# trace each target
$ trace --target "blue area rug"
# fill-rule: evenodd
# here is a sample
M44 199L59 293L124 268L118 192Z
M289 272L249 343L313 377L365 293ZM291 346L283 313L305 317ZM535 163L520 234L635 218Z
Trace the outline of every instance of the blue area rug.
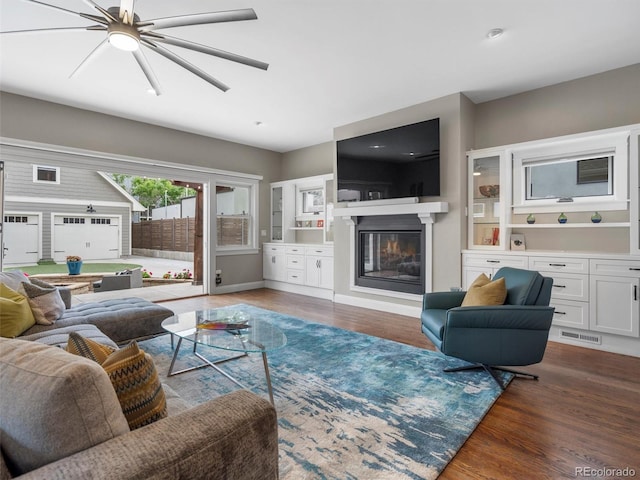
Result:
M232 306L272 322L285 332L288 340L285 347L268 354L279 425L280 451L280 479L285 480L318 479L364 480L383 479L435 479L463 444L502 392L489 375L483 372L443 373L443 368L464 363L435 352L303 320L247 305ZM193 405L239 388L210 367L165 378L172 354L168 335L150 340L140 342L140 346L154 357L162 379ZM220 365L254 392L268 398L262 360L258 353ZM178 368L198 363L190 354L191 343L181 349ZM198 351L212 360L225 357L221 350L199 346Z

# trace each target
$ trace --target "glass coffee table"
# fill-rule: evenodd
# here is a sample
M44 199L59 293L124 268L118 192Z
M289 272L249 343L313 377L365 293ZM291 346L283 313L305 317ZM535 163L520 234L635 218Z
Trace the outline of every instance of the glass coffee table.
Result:
M162 327L171 334L172 348L174 335L178 337L173 356L169 367L168 377L204 367L211 367L241 387L246 388L237 379L218 367L219 364L246 356L250 353L261 353L271 403L274 403L270 376L267 358L267 352L278 349L286 345L286 336L281 330L268 322L251 315L240 307L224 307L185 313L172 316L162 322ZM175 371L174 366L184 339L193 344L192 353L205 363L199 365ZM202 345L239 353L230 357L215 361L211 361L197 351L198 345Z

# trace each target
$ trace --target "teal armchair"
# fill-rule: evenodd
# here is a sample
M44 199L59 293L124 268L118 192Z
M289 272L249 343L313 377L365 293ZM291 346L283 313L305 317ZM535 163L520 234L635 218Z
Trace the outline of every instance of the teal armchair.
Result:
M501 370L538 379L536 375L509 369L504 366L523 366L538 363L542 360L545 351L554 310L549 304L553 280L533 271L504 267L494 274L493 281L504 277L507 290L505 304L497 306L483 306L461 307L466 291L428 293L424 295L421 322L421 330L442 353L473 363L471 365L445 369L446 373L481 368L487 371L502 388L505 388L495 370Z

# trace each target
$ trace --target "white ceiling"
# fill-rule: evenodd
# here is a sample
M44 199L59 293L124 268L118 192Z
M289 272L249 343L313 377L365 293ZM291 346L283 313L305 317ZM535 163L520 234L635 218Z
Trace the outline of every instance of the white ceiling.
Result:
M106 35L102 32L46 33L0 36L0 86L1 90L281 152L329 141L335 127L461 91L477 104L482 102L640 62L640 0L153 0L137 0L135 8L141 20L179 15L254 7L259 20L173 28L165 33L270 63L267 72L176 47L167 47L231 87L226 94L152 51L145 52L162 86L162 96L149 95L146 78L130 54L110 48L72 80L67 77ZM22 0L0 0L0 31L68 26L85 26L94 23ZM69 10L96 13L82 0L42 0ZM495 26L505 29L504 36L490 41L485 34ZM119 0L95 0L104 7L116 6Z

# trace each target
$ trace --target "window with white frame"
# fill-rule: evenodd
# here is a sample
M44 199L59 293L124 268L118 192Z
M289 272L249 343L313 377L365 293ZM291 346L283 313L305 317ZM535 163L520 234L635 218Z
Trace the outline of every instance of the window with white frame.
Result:
M58 167L49 166L33 165L33 183L47 183L60 184L60 168Z
M257 182L246 183L218 181L216 185L216 216L217 222L216 237L217 251L230 251L255 249L257 244Z

